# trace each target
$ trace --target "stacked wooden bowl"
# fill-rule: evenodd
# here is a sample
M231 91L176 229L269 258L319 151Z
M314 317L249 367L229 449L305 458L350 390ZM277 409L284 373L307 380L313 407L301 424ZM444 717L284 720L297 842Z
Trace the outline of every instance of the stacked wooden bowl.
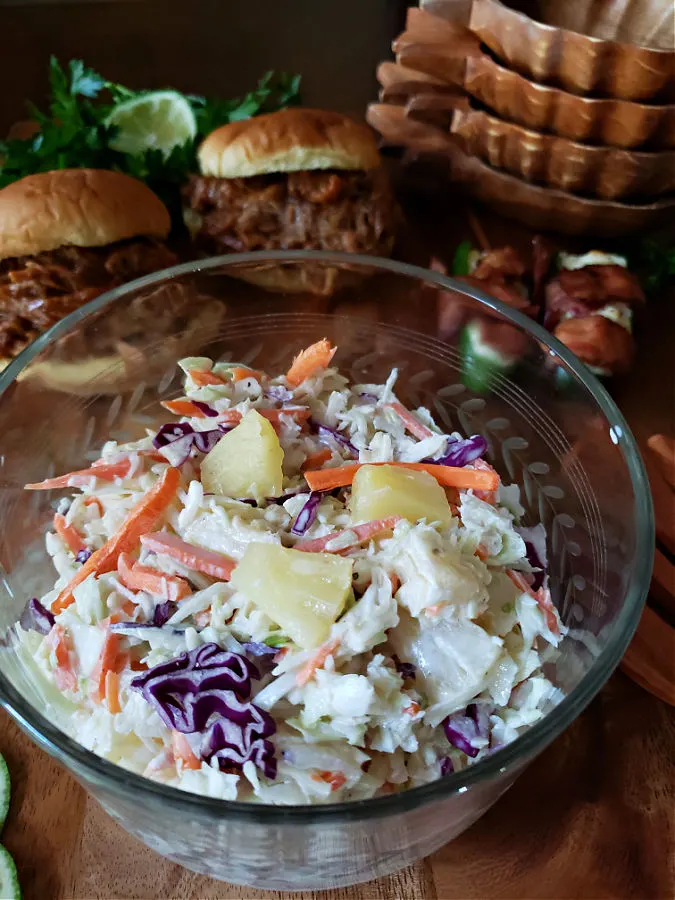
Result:
M421 0L421 8L409 8L405 31L393 42L396 61L379 65L380 102L369 107L367 118L388 144L405 146L412 154L441 154L449 160L452 179L464 184L471 195L537 229L551 229L567 233L617 236L675 222L675 6L672 0L575 0L566 4L556 0L506 3L498 0Z

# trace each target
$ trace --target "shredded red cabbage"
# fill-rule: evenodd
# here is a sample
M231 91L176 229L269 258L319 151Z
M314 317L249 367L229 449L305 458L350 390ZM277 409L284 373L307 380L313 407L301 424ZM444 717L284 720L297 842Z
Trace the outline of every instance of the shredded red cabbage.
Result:
M427 458L424 462L440 465L445 465L455 467L463 467L482 456L487 450L487 443L484 437L480 435L474 435L466 439L457 440L449 437L443 454L435 459Z
M314 522L316 518L321 501L323 497L323 492L317 491L312 491L303 507L298 515L294 524L291 529L291 533L297 536L304 535Z
M271 385L263 391L265 397L279 403L289 403L293 398L293 393L282 385Z
M532 589L536 591L543 586L548 565L546 539L546 530L544 524L540 523L533 527L516 527L516 531L524 540L526 548L526 557L533 568L540 570L532 573L533 578Z
M92 554L92 550L86 548L79 551L76 557L76 561L83 564L89 559Z
M274 778L276 774L276 762L273 744L265 739L275 732L275 723L268 714L247 701L251 690L251 680L260 678L259 670L242 655L223 650L216 643L209 643L153 668L132 680L131 687L139 691L168 727L187 734L202 733L200 756L208 762L216 758L221 769L240 767L250 759L267 777Z
M155 449L161 449L169 462L173 465L179 467L185 463L190 456L193 447L203 454L210 452L223 435L233 427L224 424L215 429L203 431L197 431L188 423L169 423L160 427L152 442Z
M53 614L45 608L37 598L32 598L29 602L28 608L31 615L35 630L42 634L47 634L55 624L55 618Z
M223 691L221 698L220 716L211 723L203 735L200 746L200 757L210 764L215 758L220 769L240 768L248 761L252 761L268 778L275 779L277 772L277 761L274 754L274 746L267 738L276 732L276 726L271 716L251 703L239 699L233 692Z
M392 655L392 659L399 674L405 679L415 680L416 675L416 667L414 664L407 662L402 662L396 654Z
M448 757L444 757L440 762L440 772L442 778L454 772L454 766L451 759Z
M466 708L465 714L457 713L447 717L442 724L447 738L450 744L471 758L475 758L485 745L483 741L489 739L489 717L483 704L473 703Z
M217 417L219 413L203 401L194 400L190 401L202 412L208 417Z
M313 419L309 419L309 425L312 431L318 434L320 438L324 439L330 437L353 456L358 458L358 451L348 438L342 434L338 430L318 422Z
M278 648L273 647L261 642L251 642L244 642L242 645L246 652L256 657L261 657L269 655L275 656L278 651Z
M155 607L152 618L149 624L158 627L163 627L177 609L177 604L172 601L166 601L161 603L160 603Z
M379 403L379 398L375 395L371 393L365 392L360 392L359 397L374 403Z

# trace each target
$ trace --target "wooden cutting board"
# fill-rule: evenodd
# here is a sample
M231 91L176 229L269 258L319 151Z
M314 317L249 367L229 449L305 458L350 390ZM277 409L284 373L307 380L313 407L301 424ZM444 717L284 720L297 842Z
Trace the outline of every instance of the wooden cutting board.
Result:
M340 900L383 900L390 897L411 900L516 900L595 900L599 898L667 900L675 895L675 710L647 694L618 673L575 724L531 765L511 789L474 827L431 857L389 878L337 891L284 895L241 888L195 875L153 853L117 826L72 778L23 735L5 713L0 711L0 750L6 757L12 777L13 799L3 840L17 862L25 900L194 900L229 898L289 897Z

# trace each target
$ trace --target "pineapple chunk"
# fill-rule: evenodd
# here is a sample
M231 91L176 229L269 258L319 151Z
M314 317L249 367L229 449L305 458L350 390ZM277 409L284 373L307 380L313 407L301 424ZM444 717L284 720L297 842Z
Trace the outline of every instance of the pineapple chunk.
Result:
M205 491L237 498L252 497L257 500L281 495L282 490L282 472L283 452L273 426L255 410L250 410L241 420L240 424L221 438L204 460L201 467L201 479Z
M352 587L352 560L325 553L309 553L257 542L249 544L231 579L232 586L254 603L287 633L301 648L308 649L318 646L327 640L332 625L343 610Z
M440 522L448 525L452 515L448 500L443 489L431 475L425 472L392 466L366 466L361 467L355 475L353 482L350 506L354 522L362 522L396 516L401 516L413 522L426 517L428 522Z

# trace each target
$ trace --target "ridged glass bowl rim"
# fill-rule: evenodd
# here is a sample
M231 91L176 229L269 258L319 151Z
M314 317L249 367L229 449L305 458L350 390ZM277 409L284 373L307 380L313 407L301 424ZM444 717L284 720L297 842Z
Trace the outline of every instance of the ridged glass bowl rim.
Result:
M279 262L315 262L366 268L373 273L393 273L463 294L505 318L560 358L586 389L611 426L631 479L635 503L633 527L636 535L635 565L629 582L626 598L608 643L579 684L552 711L513 742L479 762L434 782L379 798L321 805L280 806L209 798L167 786L131 772L87 750L56 727L21 696L0 671L0 702L35 742L79 774L84 774L112 793L125 792L169 805L178 813L247 820L266 825L328 823L396 815L462 791L490 779L531 758L557 737L580 713L603 686L619 662L637 626L650 580L654 547L654 525L650 489L638 447L626 422L602 384L568 349L536 322L463 282L414 265L372 256L316 251L263 251L219 256L176 265L104 293L57 323L30 345L0 374L0 397L33 358L89 315L144 287L149 287L181 276L252 263Z

